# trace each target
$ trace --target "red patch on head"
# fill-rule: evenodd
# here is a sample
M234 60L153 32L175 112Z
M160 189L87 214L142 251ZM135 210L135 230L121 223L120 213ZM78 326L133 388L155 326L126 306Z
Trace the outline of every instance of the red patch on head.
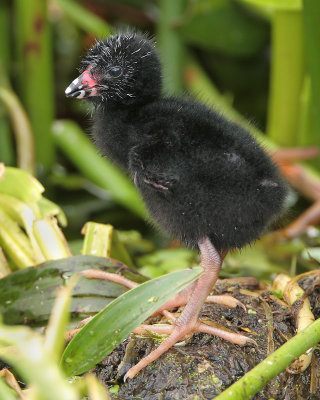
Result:
M89 67L88 69L83 72L82 77L81 83L84 84L88 84L88 88L93 87L96 85L96 82L92 76L91 71L92 67Z

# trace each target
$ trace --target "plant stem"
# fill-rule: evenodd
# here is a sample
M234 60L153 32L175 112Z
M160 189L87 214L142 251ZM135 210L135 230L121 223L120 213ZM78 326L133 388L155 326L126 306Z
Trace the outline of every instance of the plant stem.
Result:
M16 141L17 151L17 163L18 167L27 171L33 175L35 172L35 161L34 140L29 121L25 112L17 96L9 89L4 88L0 86L0 99L7 110L11 120Z
M159 43L161 58L165 71L166 71L164 75L170 77L170 82L167 77L164 81L164 90L166 94L176 94L182 92L183 88L183 73L184 51L183 44L178 32L175 31L174 27L174 23L183 13L185 6L185 0L159 0L160 15L158 20L157 35Z
M0 85L5 85L7 82L3 82L9 74L5 71L9 71L10 65L10 16L9 1L1 1L0 4L0 77ZM14 153L13 144L10 131L10 127L2 105L0 105L0 161L5 163L7 165L14 165ZM3 79L4 75L6 77Z
M54 151L51 127L53 119L54 113L53 69L51 40L49 23L47 17L47 0L15 0L15 20L16 38L18 62L21 68L19 72L19 90L29 116L35 139L36 154L38 165L46 171L52 166L54 159Z
M251 370L244 376L218 396L217 395L216 400L228 400L226 399L248 400L252 398L252 396L265 386L269 381L280 373L296 359L304 353L310 348L316 345L320 340L320 318L301 332L292 338L272 354Z
M0 280L11 273L11 270L7 260L5 256L1 247L0 248Z
M113 231L113 226L108 224L102 224L89 221L82 227L81 233L85 235L84 237L82 249L80 254L87 255L92 255L102 257L110 257L112 239Z
M265 135L241 115L238 111L233 108L219 92L206 74L193 58L189 56L186 68L185 69L185 81L188 88L197 99L201 100L205 100L206 104L213 107L217 111L223 114L227 118L243 127L245 129L249 131L262 145L262 146L270 151L274 151L278 149L278 145ZM319 184L320 176L319 172L310 166L299 164L302 173L304 174L306 181L313 182L316 187Z
M319 74L320 68L320 54L319 50L320 32L319 16L320 14L320 4L319 0L303 0L303 14L305 47L306 51L307 67L310 77L310 94L311 98L309 103L312 122L314 123L312 132L316 134L312 138L314 145L320 146L320 115L319 111L320 107L320 78ZM316 165L320 166L319 159Z
M267 128L267 133L270 138L281 146L295 146L297 143L297 129L299 121L299 104L304 72L304 53L302 23L302 18L301 11L295 10L277 8L274 13L272 27L272 51L271 80L269 102L269 108Z

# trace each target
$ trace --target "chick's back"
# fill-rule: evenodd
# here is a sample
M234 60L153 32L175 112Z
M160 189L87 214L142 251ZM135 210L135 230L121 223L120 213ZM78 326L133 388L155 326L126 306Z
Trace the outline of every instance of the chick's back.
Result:
M286 187L279 175L277 168L251 135L246 131L205 106L190 100L168 98L156 101L143 107L137 116L136 144L129 151L129 169L145 201L150 214L159 225L170 233L173 237L177 237L191 245L196 245L201 238L208 235L218 250L227 250L231 248L240 248L259 237L265 229L268 222L281 212L286 192Z

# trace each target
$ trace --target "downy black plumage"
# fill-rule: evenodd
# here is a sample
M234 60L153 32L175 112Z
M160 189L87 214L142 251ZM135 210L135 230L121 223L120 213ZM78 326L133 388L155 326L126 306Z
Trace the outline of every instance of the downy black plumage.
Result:
M258 238L264 231L271 220L281 212L286 194L286 188L275 166L265 152L247 131L206 106L188 98L165 97L161 94L162 82L160 61L153 41L140 34L128 32L116 34L103 41L97 41L81 62L81 76L74 81L65 92L70 97L84 97L94 103L93 124L93 135L96 145L104 155L129 172L142 196L153 219L174 238L178 238L190 245L197 245L200 239L208 237L219 252L240 248Z

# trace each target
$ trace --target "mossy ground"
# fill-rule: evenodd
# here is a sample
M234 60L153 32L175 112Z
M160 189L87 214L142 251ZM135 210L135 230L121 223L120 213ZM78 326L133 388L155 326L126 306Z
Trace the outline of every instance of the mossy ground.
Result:
M113 395L116 400L172 400L176 399L193 400L212 399L251 369L272 352L280 346L295 333L293 310L271 292L267 290L253 280L221 280L215 287L215 294L229 293L245 304L247 311L239 307L232 309L218 305L207 304L202 307L201 318L207 323L216 323L234 331L250 336L258 343L257 349L254 345L240 346L229 343L219 338L200 333L194 335L190 341L184 346L175 347L142 371L133 379L123 383L119 377L118 367L126 352L125 362L119 374L123 374L132 365L158 345L157 340L133 336L112 352L96 369L96 374L108 387L119 383L119 392ZM285 371L275 378L260 392L253 397L254 400L291 400L295 399L314 400L320 398L319 376L320 350L315 350L312 363L303 373L292 375ZM312 288L312 294L309 298L316 318L320 316L320 288L315 286L315 280L309 279L299 283L306 289Z

